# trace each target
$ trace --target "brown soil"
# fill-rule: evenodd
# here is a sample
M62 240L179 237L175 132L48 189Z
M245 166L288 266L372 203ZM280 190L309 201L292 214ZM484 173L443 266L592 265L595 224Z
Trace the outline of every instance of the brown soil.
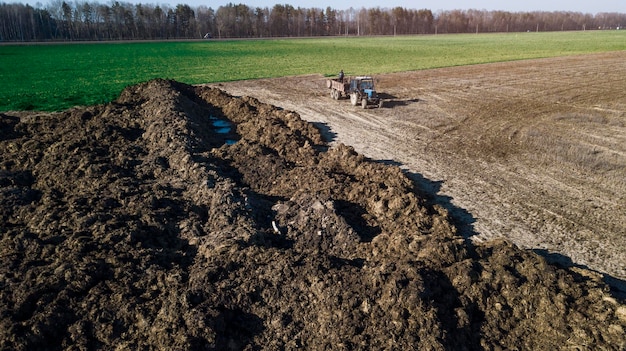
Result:
M408 134L411 123L394 116L394 111L429 109L430 98L395 95L391 106L381 110L353 110L346 101L329 101L308 89L310 101L297 114L250 98L235 98L217 89L157 80L126 89L114 103L51 114L0 113L0 217L0 349L24 350L145 349L241 350L321 349L346 350L486 350L625 349L626 307L604 283L601 274L577 267L561 268L547 263L543 257L499 239L473 243L459 234L446 209L461 212L453 203L421 196L430 176L406 173L401 168L365 158L351 147L336 143L331 147L322 139L334 132L339 140L345 131L329 123L320 130L299 118L314 107L334 106L355 124L351 138L378 135L382 148L398 123L406 122ZM322 80L314 77L289 78L316 87ZM403 141L402 148L410 148L410 140L424 141L419 134ZM442 139L453 138L460 128L448 128ZM457 146L471 154L470 141L459 141ZM483 163L507 159L496 152ZM233 123L232 131L221 130L220 121ZM397 161L391 148L384 160ZM449 116L451 124L455 116L444 110L439 117ZM256 81L258 89L272 81Z
M534 250L564 264L584 266L626 281L626 97L626 51L618 52L400 73L378 76L377 90L387 98L386 108L363 110L350 104L348 100L331 100L323 76L309 76L219 84L221 88L234 95L246 95L299 113L302 118L321 127L334 142L350 145L359 153L376 160L387 160L401 167L451 213L462 234L478 242L504 237L521 247Z

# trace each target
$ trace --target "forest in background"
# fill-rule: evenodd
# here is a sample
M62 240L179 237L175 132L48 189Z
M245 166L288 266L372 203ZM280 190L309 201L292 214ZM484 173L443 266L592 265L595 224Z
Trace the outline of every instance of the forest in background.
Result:
M54 0L45 6L39 4L35 7L19 3L0 3L0 42L65 41L144 40L218 38L250 38L328 36L399 35L429 34L587 30L618 29L626 25L626 14L619 13L541 12L517 12L474 10L457 10L433 12L429 9L385 8L352 8L345 10L294 7L287 4L261 8L232 3L215 9L205 6L192 7L182 4L171 6L164 4L134 4L115 1L108 4L83 1L67 2L59 0Z

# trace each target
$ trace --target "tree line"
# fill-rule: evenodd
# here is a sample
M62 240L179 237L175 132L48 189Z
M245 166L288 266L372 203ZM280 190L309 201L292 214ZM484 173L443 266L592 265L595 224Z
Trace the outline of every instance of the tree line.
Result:
M182 3L175 6L147 4L134 4L115 1L108 4L83 1L68 2L60 0L54 0L45 7L35 7L18 3L0 3L0 41L148 40L210 38L237 38L386 35L493 32L558 31L607 29L619 29L626 24L626 13L604 13L592 14L576 12L519 12L472 10L457 10L433 12L427 9L387 8L352 8L345 10L294 7L286 4L269 7L251 7L244 4L229 4L215 9L205 6L191 7Z

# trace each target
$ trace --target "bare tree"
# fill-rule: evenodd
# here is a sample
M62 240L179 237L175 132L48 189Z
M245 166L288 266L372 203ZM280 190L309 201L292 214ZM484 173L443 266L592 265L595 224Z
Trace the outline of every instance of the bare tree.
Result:
M251 8L244 4L230 4L214 9L204 6L193 8L182 3L171 9L168 5L132 4L113 0L107 4L82 0L53 0L44 8L34 8L29 5L0 3L0 41L93 40L193 38L202 38L208 34L219 37L257 37L365 35L388 35L449 33L590 30L623 28L626 24L626 13L600 13L595 15L576 12L518 12L471 10L440 11L436 15L429 9L408 9L403 7L337 10L330 8L295 8L288 4L276 5L271 8Z

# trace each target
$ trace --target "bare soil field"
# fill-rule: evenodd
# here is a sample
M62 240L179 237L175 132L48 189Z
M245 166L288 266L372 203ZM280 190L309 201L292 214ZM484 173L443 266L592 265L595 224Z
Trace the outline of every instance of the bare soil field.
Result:
M218 85L231 94L249 96L299 113L301 117L326 129L328 138L354 147L356 151L370 158L398 164L438 203L450 210L462 234L478 243L504 237L523 248L532 249L552 260L567 265L578 265L609 274L613 284L622 286L626 275L626 78L626 52L609 53L429 70L377 76L377 91L388 99L384 109L363 109L351 105L348 99L336 101L331 99L322 76L305 76L231 83Z

